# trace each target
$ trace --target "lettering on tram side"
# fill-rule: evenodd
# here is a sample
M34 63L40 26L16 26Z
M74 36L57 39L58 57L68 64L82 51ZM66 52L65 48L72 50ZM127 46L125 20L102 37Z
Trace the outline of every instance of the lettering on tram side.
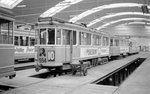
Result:
M101 48L101 55L104 55L109 54L109 47L104 47L106 48Z
M35 48L33 47L26 47L28 46L22 47L16 46L15 49L15 53L35 53Z
M87 54L90 55L95 55L97 52L97 50L95 49L87 49Z
M98 56L99 51L98 48L81 48L80 51L80 57L85 57L94 56Z
M40 48L39 51L39 63L46 63L46 53L44 48Z
M26 52L29 53L34 53L35 52L35 48L33 47L27 47Z
M24 53L25 51L25 49L21 47L15 47L15 53Z

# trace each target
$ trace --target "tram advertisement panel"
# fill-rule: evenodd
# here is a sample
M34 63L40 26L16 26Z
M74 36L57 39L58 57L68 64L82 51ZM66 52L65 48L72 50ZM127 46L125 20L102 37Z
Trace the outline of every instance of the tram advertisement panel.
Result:
M85 57L94 56L98 56L99 51L98 48L81 48L80 51L80 57Z

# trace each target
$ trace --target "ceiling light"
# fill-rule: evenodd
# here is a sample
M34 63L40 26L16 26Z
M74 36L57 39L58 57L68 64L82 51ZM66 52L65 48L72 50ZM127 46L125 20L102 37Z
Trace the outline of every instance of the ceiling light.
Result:
M21 8L23 8L27 6L25 5L19 5L16 7Z
M0 6L3 7L11 9L13 8L21 2L24 0L0 0Z
M101 11L105 9L115 8L126 7L141 7L142 5L143 4L133 3L115 3L113 4L105 5L93 8L82 13L70 19L69 22L75 22L87 16L96 12Z
M53 7L49 9L39 16L42 17L50 17L63 10L68 7L72 5L80 2L84 0L65 0L59 3Z
M93 25L103 20L114 17L118 16L129 15L138 15L149 16L150 18L150 14L144 14L141 12L122 12L114 14L104 16L99 18L92 21L87 25L88 27Z
M150 21L150 19L142 18L125 18L121 19L114 21L108 23L101 26L95 29L99 30L113 24L123 21L131 21L129 20L134 21L135 20L140 21L144 21L142 20L146 21Z

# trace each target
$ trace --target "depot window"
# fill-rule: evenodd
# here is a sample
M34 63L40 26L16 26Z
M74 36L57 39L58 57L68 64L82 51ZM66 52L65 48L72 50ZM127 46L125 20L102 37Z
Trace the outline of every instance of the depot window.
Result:
M3 19L0 18L0 44L13 44L13 23L14 22L10 21Z

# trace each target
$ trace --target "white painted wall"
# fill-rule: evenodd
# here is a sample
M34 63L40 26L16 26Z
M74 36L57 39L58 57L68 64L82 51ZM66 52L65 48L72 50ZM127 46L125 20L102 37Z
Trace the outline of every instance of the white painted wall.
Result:
M140 45L150 46L150 26L146 26L146 27L143 25L120 25L122 26L118 26L105 29L104 32L107 32L112 35L118 35L125 36L123 35L127 36L125 35L130 36L140 36L144 38L135 38L131 37L131 39L135 40L139 46ZM145 37L146 36L148 37Z
M104 29L104 32L107 32L112 35L128 36L132 36L129 38L133 40L136 41L137 45L137 46L141 46L143 50L144 47L144 51L150 51L150 26L138 25L120 25L122 26L118 26ZM132 37L135 36L137 37ZM139 37L140 36L142 37Z

